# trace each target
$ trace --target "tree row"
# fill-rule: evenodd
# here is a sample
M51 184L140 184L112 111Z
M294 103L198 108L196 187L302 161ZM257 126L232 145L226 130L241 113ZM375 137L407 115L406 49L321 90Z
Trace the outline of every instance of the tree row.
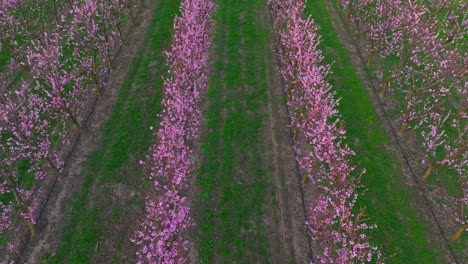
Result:
M303 177L302 182L308 179L315 185L314 203L308 206L306 222L308 233L314 243L315 252L311 263L336 263L341 264L352 263L381 262L381 254L379 248L370 244L366 231L377 227L366 224L364 210L355 206L359 194L361 173L354 172L355 168L351 163L351 157L356 154L343 142L346 133L343 122L336 108L339 102L332 87L327 80L330 73L330 66L323 63L323 53L318 47L321 41L317 26L311 18L304 15L305 2L294 0L271 0L270 3L273 16L280 62L280 71L285 84L285 91L291 122L296 159Z
M172 45L169 51L165 52L166 64L169 68L168 77L164 80L162 105L164 111L157 117L161 120L158 129L154 134L156 142L151 148L151 153L146 162L141 160L141 164L148 164L150 171L149 177L152 182L151 187L146 197L144 216L132 240L138 247L137 255L140 263L186 263L188 254L188 241L184 232L194 224L190 212L190 208L185 194L189 177L193 174L194 169L193 160L193 141L199 137L199 129L201 117L201 111L200 104L207 90L207 70L212 29L211 20L214 4L209 0L183 0L181 6L181 16L175 18Z
M133 0L70 0L66 1L46 0L3 0L0 4L0 50L6 65L0 73L0 232L19 228L21 217L28 225L32 236L36 234L35 224L47 194L51 178L59 177L63 172L65 161L64 149L76 134L82 132L81 114L93 97L100 96L108 78L112 65L113 58L124 41L125 36L124 31L134 24L128 23L136 13L139 5ZM8 248L13 251L14 246L10 240Z
M468 205L468 110L467 53L466 34L468 33L466 12L468 5L467 1L455 0L425 1L421 0L402 1L384 0L373 1L365 0L349 1L342 0L341 3L347 13L348 22L353 26L356 40L368 57L367 66L371 68L381 83L380 96L394 103L398 113L399 129L398 133L401 137L408 128L415 129L424 151L422 161L427 167L426 172L420 177L425 180L438 168L445 168L448 172L444 177L452 177L447 181L458 182L458 195L455 205L447 204L444 209L460 226L453 236L453 240L457 240L468 226L464 210Z

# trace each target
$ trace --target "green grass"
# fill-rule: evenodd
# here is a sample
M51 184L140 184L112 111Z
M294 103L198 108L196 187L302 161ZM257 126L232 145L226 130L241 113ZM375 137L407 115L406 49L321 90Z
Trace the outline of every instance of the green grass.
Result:
M316 22L321 27L320 32L324 38L320 48L325 51L326 63L333 63L331 82L337 91L337 95L342 98L339 109L347 126L348 145L357 152L355 161L359 168L365 168L367 171L363 178L363 184L368 190L361 198L358 205L367 207L369 222L378 224L378 229L371 233L373 242L382 246L384 255L389 256L396 253L394 257L386 261L386 263L445 263L446 261L437 245L435 240L431 238L423 220L417 214L411 205L415 203L409 186L406 186L400 163L385 150L390 141L389 137L382 127L366 88L360 82L352 65L347 51L339 41L327 10L324 1L307 1L307 13L312 15Z
M157 8L150 25L144 43L133 60L131 68L120 91L119 98L112 113L103 130L103 137L98 148L86 163L81 176L84 180L82 189L74 194L68 205L69 211L67 216L70 220L63 230L64 234L55 256L48 254L44 257L46 263L89 263L96 254L95 249L106 227L127 214L127 207L121 208L113 203L109 195L113 191L109 186L120 183L132 186L136 183L144 184L147 177L136 164L139 159L143 159L153 141L152 131L148 127L157 124L157 114L161 111L162 80L160 76L166 72L162 53L171 44L171 38L173 18L179 11L180 1L161 1ZM130 241L124 241L125 233L121 233L111 250L118 252L122 249L127 248ZM143 201L138 199L134 199L129 202L136 206L142 205ZM114 263L121 263L119 259L114 259ZM133 232L132 228L128 228L127 232Z
M202 162L198 178L199 195L195 210L198 231L199 255L200 263L268 263L267 233L263 221L263 208L271 186L267 176L267 171L262 155L265 151L265 143L263 135L264 109L267 105L267 89L264 58L270 38L268 28L261 25L259 15L264 9L264 0L219 0L215 18L217 33L214 42L215 56L215 67L207 95L208 105L205 114L207 121L206 131L203 137L202 154Z
M8 63L11 58L11 54L8 49L4 48L0 50L0 72L5 70L6 67Z

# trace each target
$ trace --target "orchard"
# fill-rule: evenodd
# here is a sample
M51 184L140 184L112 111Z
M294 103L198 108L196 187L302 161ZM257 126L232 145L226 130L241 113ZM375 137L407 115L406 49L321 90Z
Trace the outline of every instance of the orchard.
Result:
M426 1L422 0L102 0L0 0L0 263L339 263L468 263L468 154L467 3L461 0Z

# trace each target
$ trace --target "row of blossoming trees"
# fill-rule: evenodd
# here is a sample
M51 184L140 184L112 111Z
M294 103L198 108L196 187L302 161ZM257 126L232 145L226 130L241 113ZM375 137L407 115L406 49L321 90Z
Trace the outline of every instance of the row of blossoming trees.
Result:
M188 180L194 170L193 159L193 148L191 144L199 135L199 128L201 117L200 103L207 89L207 70L212 27L211 22L211 16L213 9L213 3L209 0L184 0L181 5L181 16L175 18L174 25L173 42L170 50L165 53L170 76L164 81L163 111L161 115L160 127L155 134L157 141L151 149L151 155L148 160L150 168L150 178L153 184L146 198L145 215L132 241L138 245L137 255L140 263L186 263L188 253L188 242L184 237L185 232L193 223L190 213L190 208L184 195Z
M437 1L409 0L405 1L383 0L372 1L366 0L340 0L348 15L348 21L353 25L358 43L363 47L368 55L367 66L375 65L376 73L382 84L380 95L393 98L398 104L400 127L399 132L402 136L407 128L413 128L420 136L425 153L423 161L428 167L422 178L427 179L436 168L444 167L453 172L448 175L456 176L451 180L459 183L457 210L449 210L455 206L445 206L461 226L451 239L457 240L468 226L467 217L463 212L468 204L468 83L466 79L468 59L466 43L466 34L468 33L467 2L462 0L441 0Z
M371 245L366 235L366 231L376 227L367 225L363 218L364 214L363 210L356 211L355 204L358 197L360 174L353 173L355 167L350 164L351 156L355 154L342 142L345 137L345 131L339 114L336 109L339 100L335 99L335 93L326 79L330 71L330 65L324 65L322 52L318 49L321 39L317 32L317 27L310 17L304 18L305 2L296 0L270 0L271 9L274 17L274 25L278 38L278 45L281 75L286 84L287 103L291 117L291 125L294 135L296 158L302 173L316 183L318 192L315 202L309 209L306 224L308 228L310 237L316 242L318 263L361 263L374 261L381 262L381 254L378 248Z
M24 219L29 226L32 235L36 234L35 223L44 198L44 189L52 176L58 177L63 172L64 158L59 149L68 144L73 134L80 133L82 129L79 114L83 107L95 94L100 95L111 66L112 58L124 40L123 29L129 25L138 4L131 0L70 0L66 1L46 0L0 0L0 53L8 58L7 66L0 71L0 232L13 228L20 218Z

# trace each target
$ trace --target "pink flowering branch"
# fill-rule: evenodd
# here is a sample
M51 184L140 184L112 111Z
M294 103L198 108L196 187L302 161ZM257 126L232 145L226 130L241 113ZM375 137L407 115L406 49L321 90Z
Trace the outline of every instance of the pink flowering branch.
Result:
M84 100L83 99L86 92L83 82L84 78L77 73L67 62L63 54L62 38L60 34L55 33L53 34L44 34L41 39L34 44L34 48L29 51L27 55L27 62L31 70L31 74L35 82L34 88L41 97L45 99L50 103L44 106L44 110L50 115L58 119L64 118L70 120L80 132L82 130L77 118L77 113Z

